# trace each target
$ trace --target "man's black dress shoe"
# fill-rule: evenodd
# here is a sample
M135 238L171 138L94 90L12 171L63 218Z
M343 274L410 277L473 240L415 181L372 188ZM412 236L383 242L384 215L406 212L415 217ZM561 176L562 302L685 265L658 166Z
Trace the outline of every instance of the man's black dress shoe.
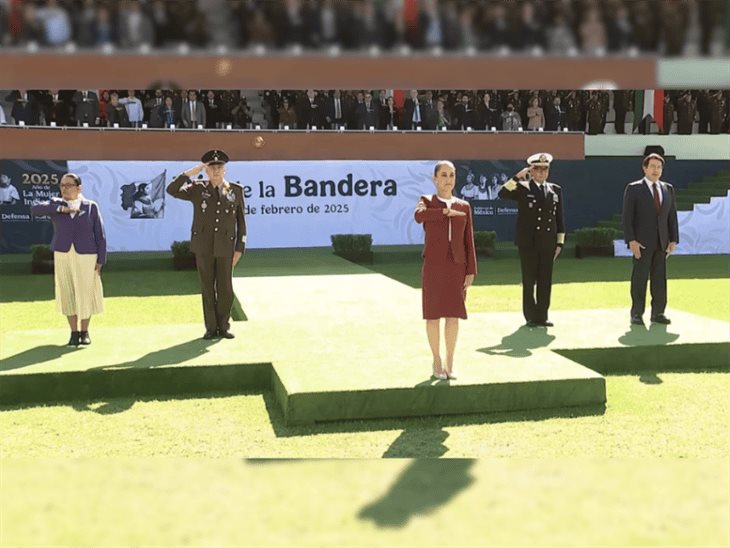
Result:
M631 324L636 325L645 325L641 316L631 316Z
M82 345L89 345L91 344L91 340L88 331L80 331L79 334L79 344Z
M543 327L552 327L555 325L550 321L546 320L537 324L540 326Z
M663 314L659 314L659 315L654 316L650 319L653 323L657 323L667 325L671 323L671 320L668 318Z
M234 339L235 335L229 331L225 330L219 330L218 333L221 338L230 339Z
M80 332L78 331L72 331L71 334L70 338L66 346L75 346L75 347L79 346L80 342Z
M208 340L214 339L216 336L216 331L206 331L204 335L203 334L203 339Z

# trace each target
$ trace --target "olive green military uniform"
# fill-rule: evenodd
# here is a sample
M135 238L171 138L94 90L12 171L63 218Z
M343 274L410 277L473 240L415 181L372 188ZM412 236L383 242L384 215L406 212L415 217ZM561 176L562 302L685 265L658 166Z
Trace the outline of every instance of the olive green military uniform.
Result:
M209 181L199 180L193 181L182 173L167 188L167 192L174 197L191 202L193 206L193 221L191 231L191 251L195 254L201 289L205 326L208 333L228 333L233 298L232 277L233 257L234 251L245 252L246 231L243 188L237 184L228 182L216 188Z

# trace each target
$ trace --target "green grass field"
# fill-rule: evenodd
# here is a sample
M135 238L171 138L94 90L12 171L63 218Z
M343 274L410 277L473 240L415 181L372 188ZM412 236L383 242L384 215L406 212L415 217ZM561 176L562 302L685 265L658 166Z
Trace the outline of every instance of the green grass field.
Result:
M579 409L442 417L336 422L312 426L287 426L271 394L200 395L194 398L60 402L44 406L0 408L0 479L5 503L0 503L0 545L164 544L169 545L377 545L633 546L637 545L726 546L730 543L728 515L730 484L730 375L726 369L712 372L670 373L651 371L607 377L608 403L604 413ZM169 270L167 254L113 254L104 275L107 311L92 326L109 326L202 323L196 273ZM623 259L573 259L568 248L556 266L553 309L628 308L630 261ZM669 264L669 306L709 318L730 321L730 281L728 256L672 257ZM28 275L28 256L1 256L0 313L3 331L65 326L65 320L54 311L52 277ZM501 245L495 258L480 260L480 274L467 299L472 312L520 311L519 262L512 247ZM321 259L329 250L297 250L250 251L237 269L236 276L330 273ZM419 249L396 247L379 249L371 269L415 288L421 283ZM240 459L380 459L376 461L244 461ZM403 457L476 457L480 460L390 460Z
M247 461L239 459L121 458L97 459L79 458L50 461L6 460L3 487L4 508L0 542L4 546L460 546L468 547L501 546L619 547L648 546L728 546L728 463L727 459L548 459L350 460Z

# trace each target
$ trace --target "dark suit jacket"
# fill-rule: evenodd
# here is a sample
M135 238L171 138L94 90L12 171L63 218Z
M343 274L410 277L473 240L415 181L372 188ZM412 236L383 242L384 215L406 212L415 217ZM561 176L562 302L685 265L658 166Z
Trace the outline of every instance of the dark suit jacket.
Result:
M335 117L335 101L334 96L328 96L325 102L325 115L328 120L328 124L336 123L339 125L346 125L351 116L351 101L345 96L340 96L340 102L341 118L337 119Z
M623 218L624 238L627 244L631 241L635 240L645 246L647 250L655 250L658 241L662 249L666 249L669 242L679 243L678 221L677 217L675 193L672 185L663 181L659 181L662 192L662 204L657 214L654 198L644 179L630 183L625 190L623 204Z
M434 195L422 195L419 200L426 205L428 209L421 211L416 210L415 217L416 222L423 223L426 235L423 256L426 257L446 260L450 249L455 262L459 264L466 264L466 274L477 275L477 265L473 233L472 215L469 203L458 198L451 208L468 214L464 216L447 217L443 213L443 209L447 206ZM451 241L449 241L449 227L451 227Z
M106 110L109 127L113 127L114 123L116 123L121 127L129 127L131 126L126 109L123 105L118 105L118 107L115 107L110 103L106 105Z
M542 245L553 248L558 244L558 234L565 234L564 215L564 202L560 185L545 181L545 193L544 198L539 192L537 185L533 181L527 182L518 182L516 188L510 191L503 185L498 194L499 198L512 200L518 202L517 232L515 242L518 247L533 248Z
M86 101L83 100L83 91L76 91L72 100L75 106L75 111L74 116L76 121L80 124L87 122L90 126L96 123L96 119L99 115L99 102L97 94L94 92L88 92L87 95Z
M379 122L377 105L372 101L368 107L365 103L358 105L357 120L358 129L368 129L372 126L378 129L378 122Z
M405 100L404 105L402 112L402 119L403 129L409 130L414 129L413 120L413 116L416 104L410 97ZM419 111L421 123L423 127L424 121L424 109L422 104L419 100L418 104L419 106Z
M174 197L193 203L193 221L191 231L191 251L197 254L221 257L232 257L234 251L245 252L246 231L243 189L239 184L229 183L228 189L223 191L223 197L219 199L216 189L207 181L196 180L195 182L181 174L167 186L167 192Z

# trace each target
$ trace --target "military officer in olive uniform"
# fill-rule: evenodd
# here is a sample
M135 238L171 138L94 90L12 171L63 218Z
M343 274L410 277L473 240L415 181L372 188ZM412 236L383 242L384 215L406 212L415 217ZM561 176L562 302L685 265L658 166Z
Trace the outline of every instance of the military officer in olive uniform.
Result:
M518 201L517 233L515 242L518 247L521 260L523 295L523 313L529 327L549 327L554 325L548 319L548 310L550 303L553 263L560 253L565 240L563 189L558 185L547 181L552 155L545 153L537 153L527 159L528 167L523 169L503 185L498 194L500 198ZM535 299L535 285L537 289Z
M230 159L222 150L210 150L203 155L201 164L184 172L168 185L167 192L174 197L192 202L194 210L191 241L191 251L195 254L197 270L199 274L206 331L203 338L210 339L217 337L231 339L235 336L229 331L230 314L233 301L232 271L244 252L246 243L246 231L243 188L239 185L225 180L225 165ZM191 180L204 170L208 176L208 180Z

